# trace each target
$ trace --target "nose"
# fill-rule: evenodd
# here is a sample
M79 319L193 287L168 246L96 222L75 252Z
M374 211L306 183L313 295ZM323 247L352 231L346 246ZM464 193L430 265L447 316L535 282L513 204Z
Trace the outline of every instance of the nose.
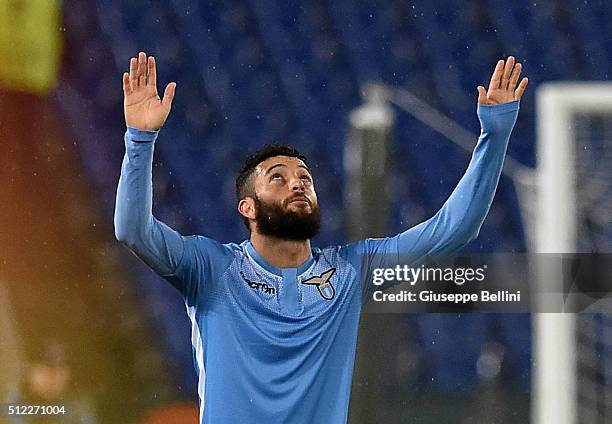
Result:
M290 187L293 192L299 191L303 192L305 190L305 186L304 183L301 178L297 178L297 177L292 179Z

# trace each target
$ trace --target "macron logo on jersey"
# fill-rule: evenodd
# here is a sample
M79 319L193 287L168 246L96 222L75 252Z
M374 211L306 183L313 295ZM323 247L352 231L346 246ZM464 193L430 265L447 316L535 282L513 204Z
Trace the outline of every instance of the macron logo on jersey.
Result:
M261 291L266 294L273 294L277 293L275 288L264 283L261 283L255 282L247 278L241 270L240 274L246 283L253 289L257 291Z
M320 276L314 276L306 280L302 281L302 284L311 285L316 285L319 293L325 300L331 300L335 295L335 289L329 280L336 271L335 267L323 272Z

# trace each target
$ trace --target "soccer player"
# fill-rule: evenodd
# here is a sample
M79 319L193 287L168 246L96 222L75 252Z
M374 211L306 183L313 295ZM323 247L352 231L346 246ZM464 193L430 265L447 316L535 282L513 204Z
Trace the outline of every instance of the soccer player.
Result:
M448 200L433 217L395 236L377 240L369 239L348 245L314 248L309 241L319 231L320 215L314 181L306 158L289 146L264 146L246 160L236 180L237 208L250 233L250 238L239 244L223 244L204 236L183 236L152 216L152 161L155 140L170 111L176 88L176 83L169 83L162 99L157 94L155 59L142 52L130 61L129 73L123 74L124 110L127 127L124 158L118 188L114 221L116 237L156 272L176 287L183 296L192 325L192 339L197 372L199 376L200 422L214 424L237 423L345 423L347 419L361 305L368 301L369 285L359 277L385 255L410 252L427 254L457 250L476 237L491 205L500 175L509 138L518 114L520 100L528 83L527 77L519 81L522 66L511 56L497 63L488 88L478 87L478 114L482 130L467 170Z

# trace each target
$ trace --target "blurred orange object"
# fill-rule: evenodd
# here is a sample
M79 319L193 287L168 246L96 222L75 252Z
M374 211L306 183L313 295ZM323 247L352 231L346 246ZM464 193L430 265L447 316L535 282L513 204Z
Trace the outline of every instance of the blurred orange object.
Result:
M198 406L194 403L181 403L179 404L172 404L159 406L151 410L144 419L137 424L198 424L199 414Z

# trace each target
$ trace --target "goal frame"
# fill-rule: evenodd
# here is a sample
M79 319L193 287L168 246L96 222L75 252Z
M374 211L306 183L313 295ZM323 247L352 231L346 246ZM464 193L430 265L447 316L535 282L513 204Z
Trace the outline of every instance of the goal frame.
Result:
M572 253L576 252L576 223L577 219L575 186L574 139L573 116L577 113L612 112L612 83L596 82L555 82L540 85L536 93L537 148L538 167L537 172L537 212L535 218L536 237L535 244L536 253L542 254L551 253L555 254ZM575 313L556 313L536 313L533 317L533 353L534 359L532 411L532 424L541 424L553 422L557 424L578 424L577 404L576 318ZM562 294L562 288L549 290L551 285L562 284L562 269L551 269L540 264L536 268L538 285L548 288L540 291L550 297L552 292ZM551 305L551 298L536 300ZM563 299L552 299L553 303ZM536 310L540 310L539 305L535 305Z

